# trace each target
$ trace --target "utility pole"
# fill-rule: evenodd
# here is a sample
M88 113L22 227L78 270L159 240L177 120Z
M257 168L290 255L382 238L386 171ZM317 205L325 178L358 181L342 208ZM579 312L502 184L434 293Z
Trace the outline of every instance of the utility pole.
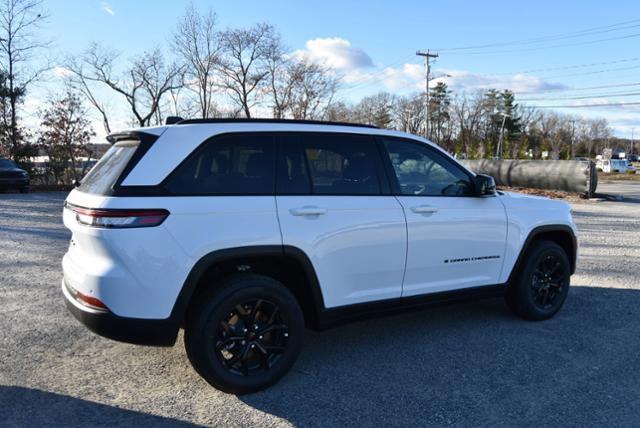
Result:
M425 74L426 108L426 138L429 139L430 135L430 128L429 124L430 120L430 111L429 113L430 105L429 83L430 69L430 58L437 58L439 54L430 53L428 49L426 52L418 51L416 53L417 56L421 56L425 58Z
M510 117L510 115L503 112L501 114L503 117L498 143L496 149L496 158L501 160L502 156L502 145L504 130L506 119L508 117Z
M631 130L631 154L634 154L634 129L636 129L632 127Z
M575 147L574 143L575 135L575 124L576 120L571 118L570 122L572 126L571 136L570 145L570 158L572 161L575 157Z

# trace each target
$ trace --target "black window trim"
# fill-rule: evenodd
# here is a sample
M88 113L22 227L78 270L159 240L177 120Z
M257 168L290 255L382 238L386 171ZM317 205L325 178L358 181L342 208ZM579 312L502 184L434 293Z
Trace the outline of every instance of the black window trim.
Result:
M411 144L416 145L430 152L443 159L454 168L460 171L469 178L469 184L473 187L473 180L474 176L467 170L456 162L451 160L437 149L424 142L409 138L396 136L376 135L380 149L384 152L383 160L390 184L393 196L412 197L441 197L474 198L479 197L475 194L465 195L426 195L404 194L401 191L400 185L394 169L387 149L384 143L385 140L392 140L406 144Z
M134 164L121 177L112 196L132 196L141 197L145 196L152 197L160 196L171 197L214 197L259 196L271 197L278 196L310 196L321 197L344 196L374 197L379 196L393 196L392 187L389 177L385 170L384 161L385 152L380 152L379 144L377 140L378 134L366 133L322 131L287 130L271 131L257 130L253 131L234 131L218 133L207 138L199 144L157 185L127 186L121 186L120 183L133 168ZM377 195L365 194L319 194L309 193L281 194L277 192L278 187L279 163L282 145L280 135L300 134L304 135L315 134L331 134L349 136L363 136L371 139L374 145L378 146L378 167L382 167L378 178L380 183L381 193ZM184 193L172 193L166 187L168 183L189 159L198 154L212 141L219 138L230 136L254 135L257 134L272 136L276 145L274 192L269 194L261 193L231 193L227 194L209 193L188 194ZM146 153L146 149L140 156Z

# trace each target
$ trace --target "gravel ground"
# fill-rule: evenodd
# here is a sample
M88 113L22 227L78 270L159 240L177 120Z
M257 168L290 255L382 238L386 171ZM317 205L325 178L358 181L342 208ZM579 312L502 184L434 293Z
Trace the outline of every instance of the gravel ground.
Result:
M581 426L585 425L640 426L640 204L636 202L582 202L574 204L575 217L580 229L581 258L566 305L554 319L532 324L513 317L500 299L436 309L352 324L321 333L308 332L303 352L293 370L280 383L266 391L241 398L212 389L192 371L184 351L181 336L174 348L149 348L113 342L90 333L66 312L59 289L61 274L60 262L70 237L60 220L64 194L0 194L0 398L0 424L27 426L92 426L103 425L172 426L186 424L249 426L424 425ZM640 183L634 193L640 197Z

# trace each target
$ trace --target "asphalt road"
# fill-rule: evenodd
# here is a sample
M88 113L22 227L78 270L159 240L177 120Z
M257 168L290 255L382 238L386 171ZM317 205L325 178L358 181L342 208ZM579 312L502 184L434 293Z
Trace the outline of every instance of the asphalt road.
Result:
M633 202L582 202L574 204L583 254L565 307L552 321L526 322L512 316L500 299L447 307L352 324L321 333L307 332L304 349L294 369L279 384L261 393L240 397L224 394L208 386L191 370L180 339L174 348L150 348L118 343L91 334L66 312L59 289L61 274L60 262L70 236L60 221L63 194L0 194L0 424L12 426L94 426L107 425L168 426L187 424L250 426L422 425L577 426L591 425L640 426L640 204ZM640 200L640 185L624 183L633 186L629 192Z

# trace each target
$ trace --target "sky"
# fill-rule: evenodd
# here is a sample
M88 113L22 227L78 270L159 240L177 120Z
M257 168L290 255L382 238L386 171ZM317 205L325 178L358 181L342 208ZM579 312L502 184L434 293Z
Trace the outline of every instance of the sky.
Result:
M416 56L416 50L428 50L440 54L432 68L432 76L444 76L431 82L444 81L456 93L470 93L490 88L514 90L520 103L556 109L564 113L607 118L618 137L630 137L634 127L636 139L640 132L640 1L545 0L533 2L474 0L429 1L387 0L259 1L195 0L193 5L204 13L211 7L216 13L220 28L249 26L258 22L269 22L275 26L290 49L337 69L343 77L340 99L353 103L362 97L382 90L401 95L424 90L424 70L422 58ZM62 84L64 57L79 53L94 41L120 52L124 59L158 46L168 49L169 37L190 1L112 0L46 0L45 6L51 16L41 31L54 41L50 53L55 67L46 80L28 94L26 108L31 112L38 111L45 99ZM126 107L123 99L103 91L124 127ZM96 132L103 134L96 116Z

